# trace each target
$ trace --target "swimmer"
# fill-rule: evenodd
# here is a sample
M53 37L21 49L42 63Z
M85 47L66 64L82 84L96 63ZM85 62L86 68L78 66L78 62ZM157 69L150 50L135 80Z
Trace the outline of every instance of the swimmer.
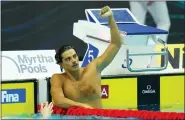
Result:
M50 81L51 85L51 91L50 91L53 101L53 102L56 106L64 108L68 108L74 106L82 107L87 108L102 108L101 95L101 72L109 65L116 55L120 49L123 43L121 37L120 32L114 19L112 11L109 7L110 6L106 6L101 9L100 14L101 17L106 17L108 18L108 22L110 29L111 38L111 42L103 54L92 61L85 67L80 68L79 65L79 59L76 51L73 47L66 45L63 46L56 52L55 57L57 62L60 66L60 67L64 69L66 71L63 73L53 74Z

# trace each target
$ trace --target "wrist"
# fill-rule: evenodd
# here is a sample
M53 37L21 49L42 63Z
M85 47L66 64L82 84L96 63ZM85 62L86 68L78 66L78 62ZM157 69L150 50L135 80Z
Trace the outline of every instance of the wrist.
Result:
M113 15L109 15L111 16L108 16L109 25L113 23L114 22L115 22Z
M112 19L110 20L114 19L114 17L112 13L109 17L108 15L108 19Z

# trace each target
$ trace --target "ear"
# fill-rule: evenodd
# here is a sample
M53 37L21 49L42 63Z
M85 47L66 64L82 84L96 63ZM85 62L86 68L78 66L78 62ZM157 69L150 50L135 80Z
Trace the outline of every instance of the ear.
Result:
M63 72L63 68L62 65L60 65L60 70L61 70L61 72ZM61 63L62 64L62 63Z
M63 65L64 64L60 63L60 69L62 73L63 71L64 67L63 69Z
M62 67L63 69L63 63L62 62L59 64L61 69Z

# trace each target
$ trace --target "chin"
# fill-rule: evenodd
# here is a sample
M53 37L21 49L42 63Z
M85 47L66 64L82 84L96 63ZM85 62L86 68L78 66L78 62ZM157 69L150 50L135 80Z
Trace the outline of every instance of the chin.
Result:
M72 68L71 71L76 71L80 69L79 67L75 68Z

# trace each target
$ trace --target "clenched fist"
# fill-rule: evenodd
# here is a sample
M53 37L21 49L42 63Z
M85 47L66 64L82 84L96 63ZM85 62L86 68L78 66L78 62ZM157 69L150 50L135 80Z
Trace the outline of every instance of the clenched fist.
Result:
M102 8L100 12L100 16L104 17L108 17L113 15L112 11L109 6L106 6Z

